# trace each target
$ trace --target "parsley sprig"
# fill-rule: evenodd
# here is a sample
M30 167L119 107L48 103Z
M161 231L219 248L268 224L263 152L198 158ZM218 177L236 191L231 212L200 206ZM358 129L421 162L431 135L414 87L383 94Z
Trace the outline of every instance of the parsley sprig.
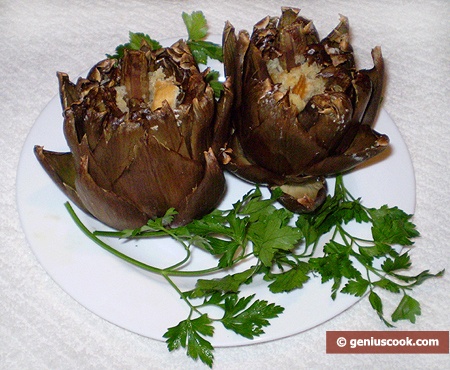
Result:
M149 35L140 32L136 33L129 31L129 42L124 44L118 45L115 50L115 54L109 55L111 54L106 54L107 58L118 59L123 58L125 49L132 50L140 50L143 45L147 45L153 50L158 50L163 46L159 42L153 39Z
M206 65L208 58L214 59L222 62L223 60L222 46L210 41L205 41L205 39L208 35L208 27L206 19L202 11L195 11L190 14L183 12L182 17L188 32L188 38L187 43L197 63Z
M185 226L173 228L169 226L177 211L170 209L163 217L150 221L141 228L121 231L90 231L79 219L68 203L67 208L77 224L86 235L103 248L128 262L164 277L189 307L189 317L167 330L164 335L169 351L184 348L189 357L200 360L212 368L214 359L213 346L208 339L214 335L214 323L220 324L239 335L249 339L262 335L272 319L277 317L285 310L281 306L258 299L253 295L243 296L242 291L244 286L252 283L258 276L267 282L268 289L275 294L300 289L317 275L323 283L332 282L331 295L333 299L340 293L360 297L367 296L371 305L383 322L389 327L393 326L392 322L407 320L414 323L421 311L419 302L409 294L412 289L430 278L442 276L445 270L433 274L426 270L414 276L406 275L412 264L408 252L399 249L410 247L419 233L411 220L412 216L395 207L384 205L379 208L367 208L361 200L353 197L344 186L343 178L340 174L336 179L333 196L329 195L321 208L313 214L295 215L286 209L276 206L276 201L281 194L279 189L274 191L269 199L265 199L258 187L247 193L228 210L217 210ZM121 253L107 244L104 238L153 238L161 236L169 236L180 243L185 251L184 257L174 265L162 269L147 265ZM202 270L187 270L192 248L200 248L210 253L216 264ZM402 295L390 319L385 318L382 300L376 292L377 288ZM194 276L198 278L194 287L187 291L181 291L173 280L172 276ZM371 238L354 235L349 232L351 223L364 224L370 228ZM238 272L230 273L231 268L239 267L244 260L252 265ZM206 307L214 307L223 313L214 317L206 311ZM223 272L220 278L207 278L213 272Z
M331 297L335 299L338 292L361 297L368 293L369 302L380 318L389 327L393 327L392 323L385 318L381 299L374 289L379 288L384 289L392 293L403 295L397 307L391 316L391 321L408 320L414 324L417 315L421 314L420 303L408 294L414 287L423 283L427 278L443 276L444 270L432 275L428 269L415 276L405 275L405 271L411 267L411 261L408 251L399 251L400 247L410 247L413 243L413 239L420 235L416 227L411 221L412 216L397 208L384 205L379 208L369 208L364 206L360 199L355 199L344 186L342 176L338 176L336 180L334 196L328 197L320 212L312 215L304 215L297 220L297 226L308 236L305 243L316 246L321 235L332 231L332 236L325 244L323 248L324 256L310 258L308 263L312 271L319 274L323 283L333 280ZM362 238L351 234L345 228L351 221L371 225L372 239Z

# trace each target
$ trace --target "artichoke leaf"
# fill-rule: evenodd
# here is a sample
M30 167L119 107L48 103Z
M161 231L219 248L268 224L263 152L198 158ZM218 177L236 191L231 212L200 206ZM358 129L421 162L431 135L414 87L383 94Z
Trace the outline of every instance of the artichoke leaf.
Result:
M373 49L371 53L374 64L374 66L370 71L362 70L361 72L368 75L372 83L372 93L370 99L363 117L361 121L362 124L371 126L372 127L375 122L378 113L382 98L383 93L384 81L384 63L382 55L381 48L378 46Z
M74 103L79 101L81 97L76 85L71 82L68 75L66 73L58 72L57 75L59 83L59 87L60 93L61 104L64 110L71 106Z
M142 227L148 221L149 216L143 212L134 204L116 194L115 192L106 190L98 185L91 176L88 171L88 157L82 157L80 163L78 175L75 182L77 192L82 203L90 214L104 223L109 226L119 230Z
M204 93L197 98L194 98L183 118L182 130L183 136L187 142L188 147L191 159L203 161L204 157L203 153L205 149L210 147L212 139L213 131L212 127L214 123L214 91L208 86L207 86Z
M233 100L233 106L239 107L241 103L242 91L243 64L245 55L250 43L250 38L248 32L244 31L240 31L236 37L235 29L230 22L226 21L222 40L224 60L224 67L225 75L231 79L233 86L234 99Z
M219 156L225 148L225 147L230 135L230 123L231 111L234 99L234 94L232 88L232 77L228 77L223 84L223 92L218 102L214 122L213 137L211 147L215 156L218 158Z
M173 220L172 226L176 226L185 225L193 219L197 218L212 211L217 203L222 199L226 187L224 175L220 165L211 147L209 150L204 152L205 162L206 164L204 176L195 188L193 188L191 193L184 198L178 205L176 209L178 213Z
M75 161L71 152L63 153L55 152L46 150L41 146L36 145L34 148L35 155L43 168L57 186L77 207L86 212L88 211L80 199L77 193L75 183L76 175L77 169L76 171Z
M125 49L122 65L122 83L126 88L128 99L137 99L148 103L150 89L148 75L148 60L144 52L133 50Z
M276 184L282 184L284 181L284 177L277 174L249 161L249 158L245 156L241 145L235 134L230 140L229 147L223 150L222 155L222 162L227 165L227 170L245 181L258 184L267 185L269 181Z
M186 139L183 135L182 128L180 127L186 123L186 119L181 110L178 111L177 116L166 101L162 101L162 107L148 115L145 120L146 131L167 148L171 150L176 151L186 157L190 157L190 152L186 143Z
M148 215L148 218L162 217L167 210L172 207L176 209L186 195L191 193L194 188L198 186L205 173L201 162L186 158L160 144L153 136L150 135L146 138L141 139L140 144L136 146L134 160L113 185L113 191L134 204L139 204L140 210Z
M348 135L348 130L352 122L353 108L349 97L342 93L326 93L313 96L307 104L304 110L297 117L299 122L307 131L311 139L322 148L326 150L326 155L334 154L337 147L341 144L344 137Z
M259 126L250 131L245 131L241 138L242 145L245 153L250 155L257 163L273 172L281 174L302 174L310 163L326 156L327 151L313 140L310 134L299 125L296 117L288 106L283 108L272 100L265 101L263 98L258 110L259 116L258 118Z
M330 34L321 41L321 44L324 46L325 50L331 59L333 66L344 66L348 70L353 70L355 66L355 62L353 54L353 49L350 44L349 27L349 22L347 17L341 15L339 24L332 30Z
M80 144L83 155L90 153L89 167L89 171L91 175L100 186L110 189L114 183L130 165L136 156L135 148L139 143L141 138L145 136L145 131L142 126L128 123L115 126L110 126L104 129L110 133L104 134L93 152L87 143L87 136ZM100 183L99 181L102 176L105 180ZM105 181L107 181L109 185L105 185Z
M331 156L325 158L321 161L313 165L309 168L308 173L312 175L332 175L349 170L384 151L388 147L389 139L386 135L380 134L372 130L368 125L361 125L350 147L343 153L339 155Z
M108 82L113 83L116 77L117 69L115 68L116 64L116 60L107 58L101 61L94 65L88 73L86 77L86 81L96 81L104 86L108 85Z

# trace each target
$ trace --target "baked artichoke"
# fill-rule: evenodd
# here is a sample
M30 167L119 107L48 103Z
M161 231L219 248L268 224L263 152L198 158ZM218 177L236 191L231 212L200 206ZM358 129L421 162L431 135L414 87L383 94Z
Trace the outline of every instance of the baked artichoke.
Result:
M208 70L200 72L186 43L181 40L169 47L153 50L150 45L144 43L140 50L126 50L122 59L107 59L100 62L91 69L86 78L79 78L76 83L71 83L66 73L58 73L64 120L64 134L71 152L59 153L45 150L40 146L35 146L35 153L39 161L53 180L77 206L104 223L116 229L132 229L142 226L150 219L163 216L171 206L178 212L173 221L173 225L182 225L212 210L220 201L225 188L225 180L217 156L226 139L228 131L228 117L231 100L230 82L225 82L220 101L216 102L213 90L205 80Z
M225 161L229 170L244 179L255 183L266 184L271 188L280 186L284 193L280 201L288 208L297 212L313 211L324 201L326 194L326 176L346 171L383 151L389 144L388 136L377 133L372 127L380 104L383 84L384 66L380 48L376 46L372 51L374 66L371 70L356 70L352 47L349 41L349 27L347 18L341 17L339 25L321 41L312 21L299 16L299 9L283 7L281 17L266 17L256 24L251 35L245 30L236 34L233 26L227 22L223 36L225 73L234 79L235 99L232 117L233 135L225 152Z

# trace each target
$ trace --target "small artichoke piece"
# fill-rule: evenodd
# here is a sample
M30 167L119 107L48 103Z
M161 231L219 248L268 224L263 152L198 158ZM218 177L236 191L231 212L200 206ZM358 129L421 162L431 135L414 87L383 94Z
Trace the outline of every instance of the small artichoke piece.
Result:
M139 50L126 50L123 57L117 61L110 59L101 61L92 68L87 77L72 83L66 73L58 73L61 100L64 113L64 133L71 152L59 153L46 150L41 146L35 146L35 153L39 161L52 179L77 206L102 222L116 229L132 229L142 226L150 219L163 216L169 208L175 208L177 212L172 225L182 225L211 211L220 201L225 189L223 171L217 158L221 148L225 145L229 131L228 117L232 99L230 81L224 82L224 91L219 101L215 100L213 91L206 81L208 70L200 72L188 47L182 40L169 47L153 51L149 45L145 45Z
M380 103L383 84L384 66L380 48L376 47L372 51L374 66L371 70L357 70L349 37L349 27L347 18L341 17L339 24L327 37L320 39L313 22L300 16L297 8L283 8L281 17L266 17L256 24L251 35L245 30L236 34L233 26L227 22L223 36L225 73L234 80L235 95L232 119L233 134L224 153L227 169L248 181L267 185L271 188L279 186L285 192L280 201L289 209L299 212L313 211L324 202L326 190L325 178L350 169L383 151L388 146L389 140L387 136L378 133L372 129Z

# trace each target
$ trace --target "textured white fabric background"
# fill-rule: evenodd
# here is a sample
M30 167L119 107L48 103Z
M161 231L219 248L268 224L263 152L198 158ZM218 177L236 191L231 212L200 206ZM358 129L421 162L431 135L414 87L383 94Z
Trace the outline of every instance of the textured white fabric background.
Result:
M77 303L51 280L35 258L25 239L19 220L15 195L16 169L23 142L39 113L57 92L56 70L77 75L114 50L115 46L127 41L128 31L146 32L156 39L186 34L180 16L182 11L202 10L206 15L213 33L221 33L225 20L230 20L238 29L249 28L267 14L278 15L283 4L302 8L302 14L313 19L321 35L325 36L337 23L339 12L349 17L352 31L352 42L361 67L371 67L370 49L380 43L387 66L387 81L384 106L398 126L409 148L416 172L417 204L414 220L422 234L411 254L416 271L430 268L434 271L449 267L450 183L448 159L450 155L449 90L450 60L450 2L446 0L407 1L363 0L352 2L343 0L267 1L241 0L216 1L204 0L114 1L0 0L0 161L1 165L0 188L1 211L0 216L0 369L202 369L203 365L194 363L181 352L168 353L165 343L144 338L115 326L96 316ZM326 330L386 330L365 299L330 321L299 335L265 344L216 350L215 369L350 369L354 368L415 369L442 369L450 366L449 355L326 355L325 350ZM414 292L414 297L422 303L422 315L415 324L399 323L399 330L449 330L449 274L443 279L428 281ZM381 296L389 300L389 295L380 291Z

